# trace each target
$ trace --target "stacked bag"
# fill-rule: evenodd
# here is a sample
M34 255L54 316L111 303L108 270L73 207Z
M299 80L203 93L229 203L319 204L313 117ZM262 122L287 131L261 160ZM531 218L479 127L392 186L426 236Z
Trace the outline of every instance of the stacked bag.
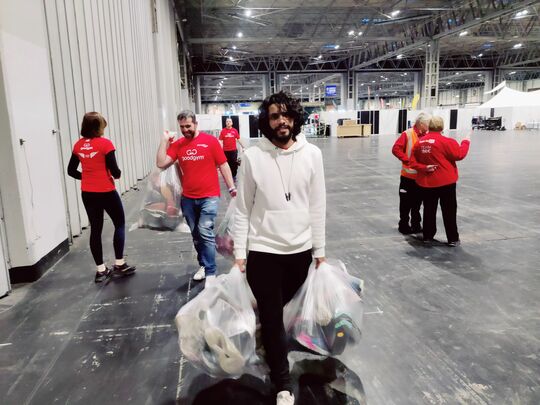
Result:
M164 230L189 232L189 228L182 221L180 202L182 189L179 178L178 169L178 165L175 164L164 170L155 167L148 178L145 197L139 213L138 227L159 230Z
M216 280L196 297L182 307L176 316L175 320L179 333L179 342L180 350L191 363L209 375L216 377L229 377L236 378L249 371L250 367L259 361L255 351L255 335L256 325L255 314L251 304L252 296L244 274L235 265L228 274L218 276Z
M363 281L350 275L341 261L328 260L320 265L317 270L312 263L305 282L284 309L284 320L285 330L290 334L292 338L305 347L324 356L338 356L343 354L346 348L353 347L360 342L363 314L363 302L362 297Z

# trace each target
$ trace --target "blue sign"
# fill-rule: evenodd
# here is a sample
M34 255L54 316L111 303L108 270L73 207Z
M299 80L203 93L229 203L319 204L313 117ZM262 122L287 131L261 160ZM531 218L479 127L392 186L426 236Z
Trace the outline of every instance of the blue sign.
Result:
M239 107L250 107L251 105L251 103L244 103L246 102L238 104L241 106Z
M326 85L325 90L325 96L328 97L335 97L337 94L337 85Z

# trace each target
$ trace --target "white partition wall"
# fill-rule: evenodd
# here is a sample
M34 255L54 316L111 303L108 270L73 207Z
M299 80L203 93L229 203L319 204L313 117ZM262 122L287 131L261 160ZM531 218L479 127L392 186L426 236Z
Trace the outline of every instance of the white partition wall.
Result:
M4 226L8 249L4 253L9 259L10 267L32 265L68 240L60 161L55 136L52 131L54 127L54 110L50 79L49 60L42 1L28 0L23 8L18 0L1 0L0 5L0 183L3 213Z
M379 134L398 134L398 127L399 109L389 109L387 110L380 110L379 117Z
M5 236L8 248L4 250L10 270L39 266L67 247L70 236L79 234L88 222L80 197L79 184L65 174L73 145L79 137L81 119L87 111L100 111L109 123L105 134L115 145L122 177L117 183L118 192L125 192L153 168L156 151L163 128L176 128L176 112L192 105L187 91L181 92L180 88L175 19L171 4L168 0L142 1L120 0L25 0L24 7L19 0L1 0L0 5L0 135L0 187L4 192L1 199L5 214Z
M164 128L176 128L176 113L181 107L179 71L176 53L176 39L174 17L170 3L166 0L157 1L155 10L146 2L123 0L45 0L44 5L51 61L63 173L71 155L72 147L79 137L80 125L85 112L97 111L103 114L109 123L105 135L114 143L122 177L117 183L118 192L125 192L151 170L160 135ZM80 198L79 183L63 174L71 234L77 235L88 223Z

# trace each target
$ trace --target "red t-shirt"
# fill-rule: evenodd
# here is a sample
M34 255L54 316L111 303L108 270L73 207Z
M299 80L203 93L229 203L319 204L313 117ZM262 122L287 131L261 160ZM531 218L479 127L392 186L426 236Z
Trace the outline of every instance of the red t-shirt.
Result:
M237 150L236 140L241 138L238 132L235 128L231 127L230 129L226 128L223 128L220 133L219 140L223 141L223 151L232 151Z
M464 159L468 153L470 142L467 140L462 140L461 145L454 139L446 137L439 133L433 132L429 132L420 139L413 149L412 154L411 166L418 171L416 179L416 183L421 186L429 188L434 187L439 187L451 184L456 183L458 179L458 170L455 162ZM433 172L425 172L426 165L438 165L437 169Z
M115 190L114 180L106 167L105 156L110 152L116 150L111 141L102 137L96 137L94 138L82 138L73 146L73 153L78 156L82 167L82 173L81 190L88 192L107 192Z
M218 176L216 166L220 166L227 161L224 153L217 139L211 135L200 132L195 138L190 139L183 137L172 143L166 153L174 160L178 160L182 173L182 195L189 198L202 198L220 196L220 190Z

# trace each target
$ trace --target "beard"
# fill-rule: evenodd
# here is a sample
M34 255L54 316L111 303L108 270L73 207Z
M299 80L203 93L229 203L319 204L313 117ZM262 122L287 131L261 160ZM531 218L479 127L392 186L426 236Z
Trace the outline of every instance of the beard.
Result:
M284 145L288 143L292 137L292 128L287 125L283 125L273 130L272 139L274 141L280 144ZM285 128L289 130L287 135L280 134L280 130Z

